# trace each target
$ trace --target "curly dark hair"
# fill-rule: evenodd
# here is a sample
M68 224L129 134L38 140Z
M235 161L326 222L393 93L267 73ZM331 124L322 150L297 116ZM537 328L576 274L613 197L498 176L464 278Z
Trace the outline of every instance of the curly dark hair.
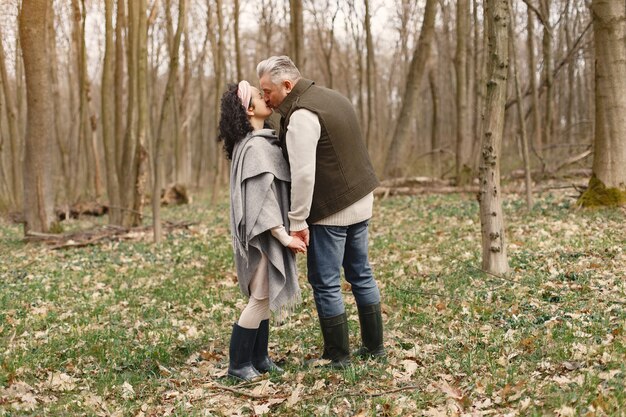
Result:
M233 149L236 143L244 138L247 134L253 130L245 110L237 94L238 88L238 84L229 84L226 91L222 95L220 108L221 114L219 122L219 133L218 140L225 142L223 148L228 160L232 160Z

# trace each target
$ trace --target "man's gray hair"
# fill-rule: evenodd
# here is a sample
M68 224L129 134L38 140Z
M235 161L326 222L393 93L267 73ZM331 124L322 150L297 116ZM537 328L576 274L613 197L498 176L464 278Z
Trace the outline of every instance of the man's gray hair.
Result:
M295 83L302 77L298 69L293 62L288 56L282 55L284 56L272 56L260 62L257 66L257 74L259 79L263 77L264 75L269 73L272 84L280 84L283 80L288 80Z

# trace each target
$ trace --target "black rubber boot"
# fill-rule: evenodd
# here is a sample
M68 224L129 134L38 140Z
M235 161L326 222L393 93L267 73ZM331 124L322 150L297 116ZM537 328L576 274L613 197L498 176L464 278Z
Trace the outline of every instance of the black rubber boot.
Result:
M354 352L354 355L364 358L370 357L377 358L384 358L386 354L383 343L383 324L380 303L366 306L357 306L361 331L362 346L358 350Z
M345 312L337 316L325 318L319 317L324 343L324 349L322 359L332 360L329 366L335 368L343 368L350 365L350 359L349 340L347 316Z
M282 373L285 371L276 365L271 359L268 354L269 330L269 319L261 320L256 337L254 348L252 354L252 363L255 369L261 373L271 372Z
M229 355L230 355L229 362L228 375L235 378L250 382L260 377L260 373L254 368L251 361L253 349L257 333L257 329L249 329L241 327L236 323L233 326L230 344Z

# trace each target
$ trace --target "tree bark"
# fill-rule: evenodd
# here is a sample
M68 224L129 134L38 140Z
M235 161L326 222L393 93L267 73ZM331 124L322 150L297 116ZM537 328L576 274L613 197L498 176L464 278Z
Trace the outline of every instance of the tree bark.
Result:
M10 183L11 189L11 194L10 198L16 205L22 201L22 176L20 170L22 166L22 153L20 148L21 139L19 115L19 105L13 92L10 87L9 79L6 67L6 58L4 50L3 39L2 33L0 31L0 73L3 89L7 114L9 133L9 142L11 161L11 179Z
M107 186L107 190L109 205L108 215L110 224L115 225L120 225L122 220L119 183L117 174L115 128L116 123L115 116L115 100L114 95L113 82L115 67L114 57L115 53L115 47L113 37L113 0L105 0L105 50L102 74L101 93L101 98L102 130L105 155Z
M27 111L27 127L25 141L25 155L23 168L24 182L24 232L26 236L31 232L49 233L54 221L53 206L53 188L51 170L52 139L51 134L53 127L51 92L48 69L47 36L47 21L51 15L51 3L47 0L24 0L19 18L19 35L21 39L26 81Z
M125 137L126 137L124 116L126 108L125 91L125 57L124 34L124 29L126 25L126 17L124 0L117 0L117 11L115 33L115 74L114 79L115 101L115 140L116 144L115 148L116 152L115 156L117 176L121 186L123 186L123 176L124 172L123 165L123 160ZM121 191L120 196L120 202L123 200Z
M305 60L304 49L304 33L303 10L302 0L289 0L290 12L290 57L296 66L300 71L304 71Z
M591 196L584 195L596 191L593 183L596 179L610 193L616 194L616 204L626 204L626 41L626 0L593 0L591 4L595 42L595 78L596 82L595 95L596 102L593 171L590 187L580 199L584 206ZM611 204L611 198L605 202L600 200L600 204L607 205Z
M391 143L388 149L384 169L384 177L402 176L403 170L404 159L403 155L404 147L413 131L411 127L414 121L417 105L418 94L421 83L431 51L431 45L434 35L434 26L436 14L437 0L427 0L422 28L420 34L419 40L413 55L408 75L400 113Z
M377 83L375 50L371 30L370 0L364 0L365 10L365 18L364 25L366 40L366 73L367 95L367 120L365 125L366 137L366 146L370 150L373 137L377 137L375 115L375 108L377 101Z
M179 51L184 24L184 18L186 11L186 0L179 0L178 20L178 24L171 48L169 52L170 58L170 65L168 78L161 108L161 114L154 149L154 175L152 195L153 222L154 242L159 244L162 236L162 229L160 212L161 190L163 187L163 158L164 128L170 108L170 104L174 95L174 91L177 81L179 57Z
M456 149L456 173L457 185L466 185L470 183L473 178L471 159L471 137L469 133L469 110L467 82L467 42L469 31L469 22L470 10L468 0L458 0L457 5L456 28L456 36L457 40L455 61L456 79L456 116L457 126Z
M521 95L521 90L519 82L519 68L517 58L517 52L515 46L515 26L513 13L510 9L509 40L510 54L512 57L512 63L516 98L517 100L517 113L520 126L520 132L522 152L525 176L526 200L528 210L531 210L533 205L531 171L529 156L528 140L527 136L523 105L523 101Z
M541 14L543 18L542 50L543 56L543 70L542 75L543 79L543 83L546 87L543 99L544 101L543 118L543 127L542 131L543 135L542 146L548 146L552 143L553 119L553 98L554 94L553 89L553 60L553 39L552 28L550 24L550 0L540 0Z
M485 21L488 29L488 77L480 161L479 172L479 192L478 196L480 208L482 244L482 267L486 272L494 274L506 274L509 269L506 249L504 219L502 209L500 178L500 165L501 145L503 133L507 85L508 61L508 50L507 27L509 21L508 0L487 0L485 9L486 15Z
M431 140L430 148L431 150L431 160L432 178L439 178L441 175L441 163L440 140L439 127L440 125L438 116L439 112L440 102L435 70L431 68L428 75L430 87L432 104L433 108L432 115Z
M234 0L234 7L233 16L235 52L236 73L236 77L237 83L243 79L242 71L240 39L239 17L240 11L240 0Z
M535 72L537 72L535 54L536 54L534 26L534 13L529 6L527 13L528 18L527 22L528 54L529 78L530 82L531 102L533 119L532 117L533 124L531 144L535 153L539 158L543 157L542 135L541 130L542 123L540 114L538 89Z
M225 60L224 55L224 34L223 23L222 0L215 0L215 14L217 22L217 31L212 33L210 37L212 48L214 68L215 83L212 113L212 125L217 128L219 117L219 112L221 95L220 93L223 89L222 85L223 69ZM222 158L218 145L216 141L211 141L212 145L213 163L213 177L211 195L211 202L215 203L217 200L222 177L226 171L225 158Z

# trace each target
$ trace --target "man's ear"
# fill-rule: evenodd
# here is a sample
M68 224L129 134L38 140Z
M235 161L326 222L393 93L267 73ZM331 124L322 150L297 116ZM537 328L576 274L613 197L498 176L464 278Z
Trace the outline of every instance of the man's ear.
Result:
M283 83L288 94L289 93L290 93L294 86L294 84L289 80L284 80Z

